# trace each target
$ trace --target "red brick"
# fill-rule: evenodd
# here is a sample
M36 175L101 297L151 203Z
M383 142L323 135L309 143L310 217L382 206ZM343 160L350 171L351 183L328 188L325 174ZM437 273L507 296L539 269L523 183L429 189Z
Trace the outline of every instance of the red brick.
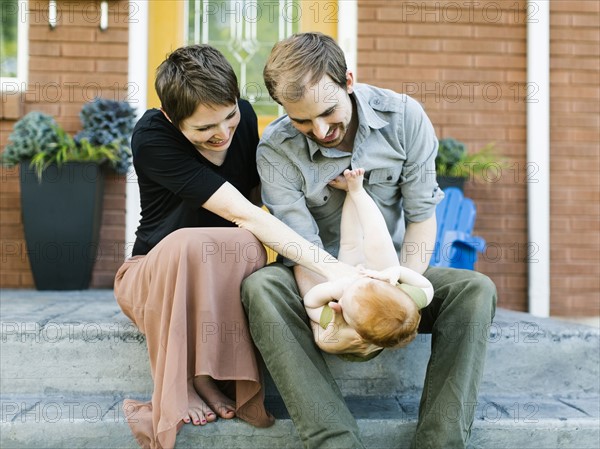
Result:
M520 26L505 26L483 25L473 26L473 36L475 39L484 38L498 39L517 40L525 39L526 33L526 27L522 25Z
M588 14L584 15L578 14L573 14L572 17L572 22L573 26L578 27L589 27L598 30L599 18L598 14Z
M121 73L127 76L128 70L128 61L124 60L116 60L111 59L107 60L96 60L95 62L96 70L99 72L106 72Z
M33 41L29 43L29 56L57 56L61 54L61 49L60 44L53 42L39 42ZM33 68L33 60L29 63Z
M37 56L34 61L34 67L31 68L38 71L59 72L94 72L94 62L93 60L77 58L67 58L63 57L62 58Z
M119 29L114 27L110 27L110 22L109 27L106 31L101 31L99 28L95 30L95 41L99 42L118 43L127 42L129 38L127 29Z
M69 44L62 44L62 55L74 57L89 57L90 55L94 55L94 57L105 58L111 57L114 58L127 58L128 54L128 48L126 44L97 44L87 44L71 43Z
M502 69L506 68L519 69L526 67L526 58L519 56L508 56L504 55L492 56L486 56L477 55L475 58L475 67L493 68Z
M459 26L449 23L419 23L417 24L412 24L408 25L408 35L419 37L454 37L456 38L461 37L472 37L472 31L469 27Z
M455 67L461 67L461 68L473 66L474 60L472 56L468 55L441 54L433 55L416 53L409 54L408 64L415 66L419 66L448 67L446 68Z
M95 30L70 26L63 26L57 25L56 29L52 30L47 26L34 26L30 28L30 38L32 41L73 42L93 42L95 37Z
M406 25L394 23L389 23L367 22L359 21L358 28L358 34L361 36L404 36L407 34L406 29Z
M594 72L585 72L575 71L570 74L571 76L571 82L575 84L589 84L595 86L600 85L600 71Z
M397 58L397 53L402 52L414 52L418 51L431 52L436 52L441 50L442 44L439 39L435 39L419 38L419 39L403 37L384 37L378 37L376 40L376 50L387 50L392 52L389 56L393 59Z
M553 29L557 27L566 26L570 26L572 23L572 15L570 14L559 13L554 11L552 11L550 15L550 24Z
M460 69L446 68L444 67L441 71L441 79L447 81L456 81L462 83L474 83L478 85L495 82L503 82L505 79L504 74L496 70L492 70L480 68L468 68Z
M599 34L598 30L592 29L581 28L577 29L577 33L575 34L572 28L554 28L552 31L552 39L570 41L576 41L580 42L587 41L595 42L599 40L598 39Z
M551 14L555 12L563 12L571 14L575 12L580 13L598 13L600 9L598 3L594 1L584 0L554 0L550 3L551 9Z
M494 53L502 54L507 53L507 43L500 41L488 41L480 40L475 45L472 39L443 39L442 46L443 51L458 53L476 54L479 53L487 54Z
M20 277L18 272L10 271L5 271L4 267L0 272L0 284L4 288L22 288Z

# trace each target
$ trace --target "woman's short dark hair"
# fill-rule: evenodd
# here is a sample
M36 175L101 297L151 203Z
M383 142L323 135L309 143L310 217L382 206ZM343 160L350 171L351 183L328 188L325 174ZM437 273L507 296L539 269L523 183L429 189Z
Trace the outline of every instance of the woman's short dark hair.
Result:
M235 104L240 96L237 78L233 69L222 53L208 45L191 45L174 50L158 68L156 74L155 88L161 102L161 106L174 125L178 127L181 122L192 115L200 104L215 106L221 106Z

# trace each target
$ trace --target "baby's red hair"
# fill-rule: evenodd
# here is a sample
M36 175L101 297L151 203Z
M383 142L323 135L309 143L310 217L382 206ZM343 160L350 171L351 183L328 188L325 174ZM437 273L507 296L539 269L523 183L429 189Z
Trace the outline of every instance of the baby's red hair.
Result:
M362 282L357 285L353 296L359 307L359 316L353 317L354 327L358 334L366 341L381 347L389 348L405 346L416 337L421 315L417 306L414 302L405 292L385 281L372 279L368 282Z

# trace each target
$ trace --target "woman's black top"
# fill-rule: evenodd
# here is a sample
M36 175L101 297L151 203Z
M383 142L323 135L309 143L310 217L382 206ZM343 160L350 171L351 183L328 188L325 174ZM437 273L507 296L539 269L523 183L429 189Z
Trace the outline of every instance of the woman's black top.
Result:
M132 255L145 255L166 236L175 230L186 227L234 227L234 224L201 207L225 182L229 182L247 198L259 182L256 164L256 151L258 140L257 118L250 104L244 100L238 100L241 118L223 164L218 166L203 157L185 136L157 109L148 110L135 126L132 137L133 164L137 174L141 203L141 218Z

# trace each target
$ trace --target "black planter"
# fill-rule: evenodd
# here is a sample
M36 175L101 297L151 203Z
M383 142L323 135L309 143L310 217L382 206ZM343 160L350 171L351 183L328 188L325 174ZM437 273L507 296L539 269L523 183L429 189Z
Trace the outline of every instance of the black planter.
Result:
M22 163L20 171L21 197L21 204L27 251L35 284L38 290L80 290L89 288L92 271L97 253L102 212L104 177L100 166L92 163L67 163L59 167L53 164L44 171L40 182L32 167L27 163Z
M457 187L462 193L464 186L465 178L461 177L441 176L437 175L437 181L439 186L443 190L449 187Z

